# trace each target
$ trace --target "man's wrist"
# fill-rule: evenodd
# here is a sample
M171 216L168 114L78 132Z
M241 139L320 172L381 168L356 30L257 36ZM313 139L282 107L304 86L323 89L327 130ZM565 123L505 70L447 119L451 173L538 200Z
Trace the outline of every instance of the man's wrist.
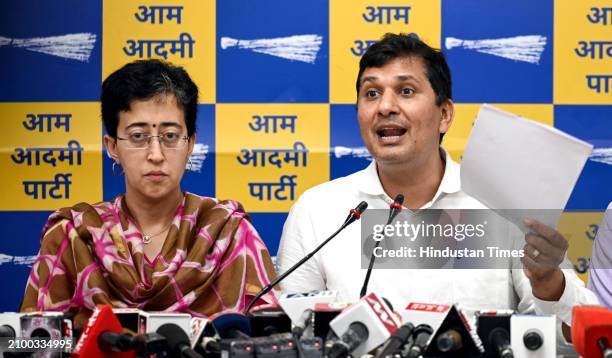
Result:
M530 280L533 295L537 298L544 301L558 301L561 297L565 289L565 276L559 267L557 268L545 277Z

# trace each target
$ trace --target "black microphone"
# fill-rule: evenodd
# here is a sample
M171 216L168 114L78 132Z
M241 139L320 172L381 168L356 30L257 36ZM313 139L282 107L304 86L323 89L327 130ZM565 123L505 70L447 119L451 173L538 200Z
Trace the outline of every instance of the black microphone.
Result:
M313 315L314 311L311 309L306 309L302 314L299 319L294 325L292 329L292 332L295 337L300 338L306 329L307 328L311 325L313 319Z
M382 347L380 351L376 356L376 358L384 358L389 356L393 356L405 343L411 335L414 329L414 325L408 321L395 331L389 338Z
M343 358L348 356L354 349L369 338L369 331L366 325L361 322L355 321L349 325L348 330L342 335L341 339L335 342L328 353L328 358Z
M126 333L116 332L110 331L106 331L101 333L98 337L98 345L101 350L105 352L125 352L131 350L132 346L132 336Z
M362 213L365 211L368 205L366 201L361 201L356 208L350 210L350 212L341 227L317 247L311 252L274 280L261 290L251 301L246 307L243 312L246 316L257 300L267 293L282 280L294 271L315 254L332 239L336 236L349 225L360 218Z
M504 328L499 327L493 329L489 334L488 338L490 343L495 349L497 353L497 357L502 358L513 358L514 356L513 352L510 345L510 337L508 331Z
M9 325L3 325L1 326L0 327L0 337L5 338L14 338L16 337L16 333L14 328Z
M166 323L159 327L156 332L165 338L166 338L168 345L168 354L173 357L200 358L204 358L191 348L189 338L185 332L177 325L172 323Z
M538 350L543 344L543 340L542 333L537 330L533 329L525 332L523 336L523 342L525 346L528 350L533 351Z
M133 336L127 333L108 331L104 331L98 337L98 345L100 349L105 352L125 352L133 350L139 355L162 353L167 351L167 339L156 333L150 333L141 335Z
M417 358L423 355L427 347L427 344L430 338L433 333L432 327L426 324L420 324L415 328L413 334L414 340L409 350L408 354L408 358Z
M456 329L448 329L437 337L436 341L436 345L438 349L442 352L446 353L447 352L451 352L459 350L463 347L463 338L460 332Z
M402 194L398 194L390 205L389 216L387 222L385 226L390 224L399 213L402 209L402 205L404 201L404 197ZM375 247L373 248L369 264L360 294L360 298L366 295L369 281L375 260L374 251L380 244L382 240L376 242Z
M602 357L605 358L612 358L612 348L607 338L606 337L602 337L597 340L597 345L602 353Z

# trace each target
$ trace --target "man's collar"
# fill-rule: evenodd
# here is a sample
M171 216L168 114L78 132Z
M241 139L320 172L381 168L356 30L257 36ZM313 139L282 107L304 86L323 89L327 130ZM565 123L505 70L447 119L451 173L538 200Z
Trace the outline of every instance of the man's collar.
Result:
M436 201L441 194L449 194L458 192L461 188L460 177L460 167L458 163L453 160L445 149L440 146L440 154L445 161L445 168L442 180L438 189L432 201ZM359 190L363 193L368 195L388 197L384 190L379 178L377 171L376 161L374 159L367 168L361 172Z

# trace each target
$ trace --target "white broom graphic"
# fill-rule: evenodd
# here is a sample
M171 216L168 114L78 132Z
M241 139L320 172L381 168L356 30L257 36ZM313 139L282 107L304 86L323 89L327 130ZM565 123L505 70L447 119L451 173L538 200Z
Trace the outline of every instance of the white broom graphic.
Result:
M31 256L13 256L1 253L0 254L0 265L6 264L23 265L28 266L32 266L37 257L37 255Z
M195 143L193 151L190 157L191 161L191 164L187 163L186 166L186 170L191 170L189 171L200 173L203 165L204 160L206 159L209 152L209 145L201 143Z
M309 34L305 35L299 35L277 38L249 40L243 40L226 37L221 37L221 48L226 49L231 47L235 47L286 59L294 61L299 61L307 63L314 63L318 52L322 43L322 37L315 34Z
M589 156L589 160L605 164L612 165L612 148L595 148Z
M542 53L546 47L547 38L539 35L529 35L525 36L519 36L507 38L472 40L464 40L451 37L446 37L445 44L447 50L457 47L474 50L478 52L488 54L513 60L526 62L534 64L538 64Z
M10 46L18 48L22 48L29 51L38 52L63 58L86 62L88 61L96 41L96 35L91 33L74 33L65 35L46 37L41 37L22 39L12 39L4 37L0 37L0 46Z
M352 147L336 146L332 148L333 155L337 158L341 158L345 156L349 156L355 158L362 158L371 161L372 157L366 147Z

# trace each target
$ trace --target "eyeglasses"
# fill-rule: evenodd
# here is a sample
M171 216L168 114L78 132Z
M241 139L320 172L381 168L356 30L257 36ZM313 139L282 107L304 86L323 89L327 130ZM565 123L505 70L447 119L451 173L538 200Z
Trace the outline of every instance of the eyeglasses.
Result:
M183 148L190 138L187 136L180 136L180 134L172 132L168 132L157 135L151 135L149 134L136 132L136 133L129 134L127 138L116 137L117 140L122 140L126 141L126 147L133 149L146 149L150 144L152 138L157 138L164 149L179 149Z

